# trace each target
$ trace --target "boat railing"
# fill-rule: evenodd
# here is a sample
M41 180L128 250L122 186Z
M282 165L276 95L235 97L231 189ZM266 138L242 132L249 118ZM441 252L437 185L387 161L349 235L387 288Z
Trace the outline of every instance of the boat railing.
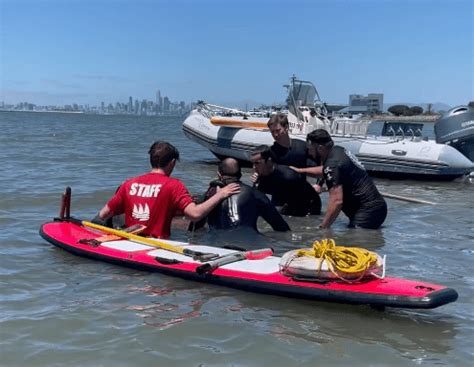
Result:
M421 131L418 127L416 130L414 130L411 128L410 127L407 131L407 134L411 135L411 141L419 141L421 137Z
M205 105L198 105L197 107L197 111L205 117L209 119L210 119L215 115L213 111L210 109L204 104Z
M404 140L405 138L405 134L402 128L400 126L397 131L397 136L399 132L401 136L401 140Z
M199 101L197 105L198 111L205 116L209 118L216 116L221 116L230 117L241 116L244 120L253 117L270 117L272 111L261 111L254 109L247 112L236 109L207 103L203 101Z
M393 139L396 140L396 133L394 129L392 129L394 128L390 126L387 131L387 132L392 134Z
M412 123L406 123L400 124L402 123L385 122L381 134L384 137L388 137L394 140L398 141L406 139L410 139L412 141L418 141L422 140L422 124Z

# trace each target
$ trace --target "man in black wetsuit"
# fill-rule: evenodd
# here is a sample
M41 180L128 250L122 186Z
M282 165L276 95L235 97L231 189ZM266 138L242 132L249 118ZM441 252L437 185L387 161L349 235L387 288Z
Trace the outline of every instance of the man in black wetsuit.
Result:
M272 115L267 124L274 140L273 144L270 148L275 156L275 164L290 166L300 168L311 166L314 166L314 162L309 157L307 146L305 141L290 138L289 131L289 124L287 115L279 113L279 114ZM323 181L321 176L313 187L320 194ZM306 178L306 174L302 176Z
M387 213L387 204L362 165L352 153L339 146L335 146L330 134L325 129L317 129L307 135L309 153L314 159L321 158L323 165L322 172L329 191L329 199L326 213L320 228L329 228L337 218L341 210L350 220L349 226L359 226L364 228L375 229L379 228L385 220Z
M276 231L289 231L290 228L286 222L265 194L254 188L245 184L240 181L241 171L238 161L232 158L226 158L218 165L218 174L219 180L211 182L209 189L205 195L206 199L214 195L218 189L231 183L238 183L240 186L240 193L234 195L223 201L211 211L207 217L208 224L210 229L232 229L238 227L249 227L258 232L257 225L257 221L260 216Z
M269 120L267 124L274 140L275 140L273 144L270 148L273 152L275 156L275 163L283 165L299 167L308 167L307 160L308 156L306 143L304 141L296 139L291 139L289 135L289 124L287 116L283 114L274 114Z
M304 176L291 169L287 166L275 164L275 156L271 149L265 145L261 145L252 152L251 161L253 164L255 173L251 177L252 182L257 185L258 189L263 192L272 196L272 202L277 206L282 206L281 214L293 216L305 216L309 214L320 214L321 206L321 201L319 195L306 180Z

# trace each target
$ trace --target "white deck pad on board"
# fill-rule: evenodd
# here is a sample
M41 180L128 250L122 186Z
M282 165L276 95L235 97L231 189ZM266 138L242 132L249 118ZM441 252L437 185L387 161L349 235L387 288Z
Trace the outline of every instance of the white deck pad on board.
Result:
M132 252L145 250L150 249L155 249L156 247L128 240L119 240L115 241L105 242L100 245L108 248L115 249L127 252ZM156 241L158 241L175 246L179 246L180 247L189 245L189 243L183 242L168 240L157 239Z
M177 253L161 249L156 249L147 253L150 256L155 257L159 257L167 259L172 259L184 262L197 263L202 263L199 261L195 261L192 257ZM188 245L183 247L191 250L206 253L212 253L216 254L220 256L230 254L238 251L209 246L199 245Z
M228 264L221 267L221 268L231 270L253 273L262 274L270 274L275 273L279 271L279 263L281 259L280 257L270 256L263 259L255 260L244 260Z
M153 249L154 247L134 242L125 240L119 240L117 241L113 241L101 243L101 246L107 247L108 248L115 249L127 252L132 252L145 250L149 249Z
M146 254L152 257L159 257L167 259L173 259L184 262L202 264L202 262L193 259L192 257L147 245L127 240L120 240L101 243L101 246L126 252L133 252L147 250L151 250ZM242 260L219 267L224 269L261 274L269 274L278 272L280 257L271 256L257 260ZM203 245L190 245L187 243L168 240L158 240L172 245L190 249L191 250L206 253L214 253L220 256L234 253L239 251Z
M242 260L219 267L222 269L232 270L260 274L271 274L279 271L279 267L280 257L270 256L263 259L255 260ZM193 259L192 257L175 253L165 250L158 249L148 252L147 254L154 257L159 257L167 259L174 259L180 261L191 263L202 264L202 262ZM209 246L197 245L184 246L191 250L207 253L214 253L220 255L220 256L234 253L239 251Z

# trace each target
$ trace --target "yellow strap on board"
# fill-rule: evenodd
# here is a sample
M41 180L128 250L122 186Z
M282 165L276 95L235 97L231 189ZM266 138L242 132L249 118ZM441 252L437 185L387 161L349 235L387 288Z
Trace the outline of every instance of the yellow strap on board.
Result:
M126 238L136 242L164 249L173 252L183 254L185 249L181 247L172 245L168 243L160 241L159 240L145 237L119 230L100 225L91 222L85 221L81 221L82 225L100 230L107 233L116 235L122 238Z

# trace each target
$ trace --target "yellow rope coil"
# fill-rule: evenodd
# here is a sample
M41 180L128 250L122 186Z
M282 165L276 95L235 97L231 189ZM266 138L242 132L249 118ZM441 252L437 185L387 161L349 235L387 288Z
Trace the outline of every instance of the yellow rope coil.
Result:
M296 257L307 256L315 257L319 263L318 272L319 274L324 259L328 265L329 270L336 276L342 280L347 281L342 274L352 274L360 273L358 280L362 279L366 274L367 270L373 265L377 264L378 257L374 252L361 248L352 247L336 246L334 239L322 239L321 242L316 240L313 244L312 249L308 250L298 250Z

